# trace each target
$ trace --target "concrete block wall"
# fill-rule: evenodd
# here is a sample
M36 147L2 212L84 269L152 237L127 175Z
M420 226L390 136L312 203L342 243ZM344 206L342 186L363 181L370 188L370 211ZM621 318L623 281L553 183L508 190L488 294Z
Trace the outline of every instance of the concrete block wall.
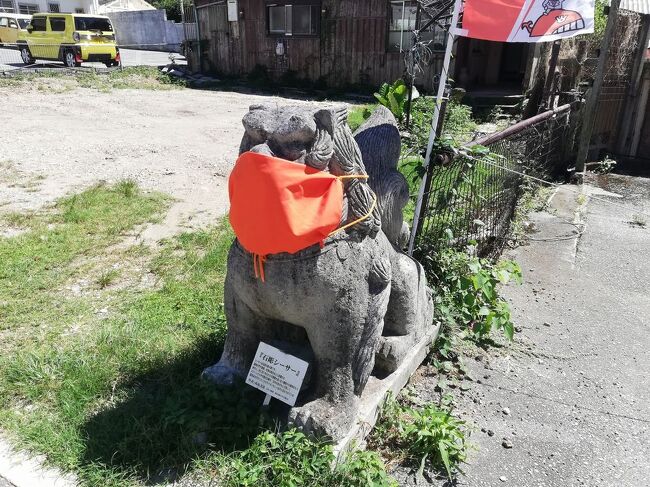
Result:
M143 10L141 11L117 12L106 14L110 19L116 32L118 45L126 47L136 49L171 52L180 52L181 43L184 41L183 24L167 20L165 10Z

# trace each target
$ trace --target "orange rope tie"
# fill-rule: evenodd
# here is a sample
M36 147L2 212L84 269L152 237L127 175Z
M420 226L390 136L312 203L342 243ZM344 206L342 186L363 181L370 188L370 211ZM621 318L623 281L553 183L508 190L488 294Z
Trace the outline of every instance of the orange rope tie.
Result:
M370 217L375 209L377 202L377 198L374 194L374 199L370 209L368 213L357 219L331 232L329 235L330 236L334 235L344 230L365 220Z
M265 282L265 278L264 265L266 261L266 256L259 255L257 254L253 254L253 263L255 275L256 278L260 278L262 282Z

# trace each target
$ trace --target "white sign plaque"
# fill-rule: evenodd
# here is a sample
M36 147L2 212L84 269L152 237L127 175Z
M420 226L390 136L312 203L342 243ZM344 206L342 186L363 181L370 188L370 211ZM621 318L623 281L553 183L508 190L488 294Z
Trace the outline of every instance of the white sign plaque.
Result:
M227 3L227 15L228 21L233 22L239 21L238 20L238 4L237 0L228 0Z
M289 405L294 406L308 367L308 363L292 355L287 354L276 348L261 341L246 379L246 383Z

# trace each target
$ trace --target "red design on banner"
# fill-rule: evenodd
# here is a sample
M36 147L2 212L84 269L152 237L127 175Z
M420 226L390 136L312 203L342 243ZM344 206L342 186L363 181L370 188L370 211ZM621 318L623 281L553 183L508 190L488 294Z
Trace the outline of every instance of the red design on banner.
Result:
M585 25L581 15L577 12L568 10L556 9L550 11L538 18L536 22L529 21L522 23L521 28L528 30L531 37L537 37L554 34L558 34L571 31L584 29Z
M594 0L464 0L461 35L472 38L506 42L542 42L576 35L584 33L593 32Z

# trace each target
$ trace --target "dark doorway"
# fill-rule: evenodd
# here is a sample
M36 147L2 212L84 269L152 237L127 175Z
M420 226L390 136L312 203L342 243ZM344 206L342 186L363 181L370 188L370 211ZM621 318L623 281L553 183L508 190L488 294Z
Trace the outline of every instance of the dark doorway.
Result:
M521 89L523 85L529 49L528 43L507 43L465 38L460 38L457 46L455 66L456 79L459 85L469 91L478 89L495 88Z

